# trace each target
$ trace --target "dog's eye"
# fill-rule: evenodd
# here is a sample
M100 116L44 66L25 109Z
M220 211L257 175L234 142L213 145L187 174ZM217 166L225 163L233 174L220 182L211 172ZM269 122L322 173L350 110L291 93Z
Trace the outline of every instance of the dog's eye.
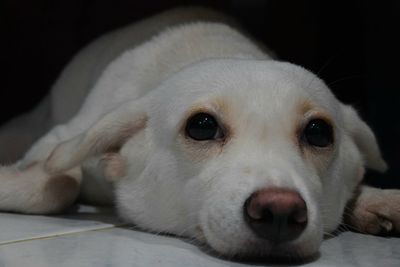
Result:
M198 113L189 118L187 122L185 130L187 135L191 138L198 141L208 140L220 138L222 134L219 126L217 121L212 115L205 113Z
M331 125L322 119L312 119L306 126L304 130L303 135L304 138L307 143L313 146L320 147L326 147L332 144L333 142L333 131Z

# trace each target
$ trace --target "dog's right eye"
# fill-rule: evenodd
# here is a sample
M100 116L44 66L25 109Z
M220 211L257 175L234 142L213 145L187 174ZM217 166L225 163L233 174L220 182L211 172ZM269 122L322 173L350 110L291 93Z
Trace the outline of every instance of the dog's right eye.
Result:
M198 113L189 118L186 125L185 132L186 130L186 135L195 140L200 141L217 139L222 137L222 132L216 119L211 115L207 113Z

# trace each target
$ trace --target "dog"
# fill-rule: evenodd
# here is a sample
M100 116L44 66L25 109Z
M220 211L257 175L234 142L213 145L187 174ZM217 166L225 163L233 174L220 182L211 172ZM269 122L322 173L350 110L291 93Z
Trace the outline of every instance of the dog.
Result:
M77 200L97 204L115 204L121 218L149 231L192 238L207 245L220 255L230 257L252 257L307 258L317 253L324 236L335 231L345 218L348 225L364 233L376 234L400 231L400 191L375 189L361 184L366 167L383 172L387 167L372 131L353 108L340 102L317 76L299 66L276 60L273 54L243 34L231 19L214 11L200 8L177 8L113 32L98 39L77 55L62 73L49 94L35 110L8 123L0 130L1 157L4 162L16 161L0 168L0 210L32 214L50 214L62 212Z

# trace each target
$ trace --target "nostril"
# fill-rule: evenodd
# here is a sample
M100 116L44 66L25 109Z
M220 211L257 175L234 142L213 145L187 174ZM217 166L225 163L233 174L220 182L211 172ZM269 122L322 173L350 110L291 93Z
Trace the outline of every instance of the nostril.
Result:
M306 203L305 202L298 193L287 189L272 188L255 192L245 201L244 208L244 218L246 222L256 235L262 238L264 238L275 243L287 242L295 239L302 233L306 226L308 220Z
M264 220L273 219L273 215L269 208L264 205L260 199L258 199L258 193L251 195L246 201L245 204L246 213L251 219L258 220Z
M259 220L263 222L264 223L272 223L274 222L274 218L275 216L273 212L272 212L270 208L267 207L265 208L261 211L261 216Z
M295 208L289 218L290 222L295 224L299 224L306 223L308 219L307 213L307 209L304 200L303 203L299 205L296 207Z

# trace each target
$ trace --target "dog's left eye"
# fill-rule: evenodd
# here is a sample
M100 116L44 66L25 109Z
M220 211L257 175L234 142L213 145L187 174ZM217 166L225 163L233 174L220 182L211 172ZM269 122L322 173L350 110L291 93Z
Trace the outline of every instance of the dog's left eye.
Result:
M317 147L326 147L332 144L333 142L333 130L331 125L324 120L322 119L313 119L307 124L303 132L303 137L306 142L310 145Z
M209 140L220 138L222 137L222 132L216 119L211 115L207 113L198 113L189 118L187 122L185 130L187 135L191 138L198 141Z

